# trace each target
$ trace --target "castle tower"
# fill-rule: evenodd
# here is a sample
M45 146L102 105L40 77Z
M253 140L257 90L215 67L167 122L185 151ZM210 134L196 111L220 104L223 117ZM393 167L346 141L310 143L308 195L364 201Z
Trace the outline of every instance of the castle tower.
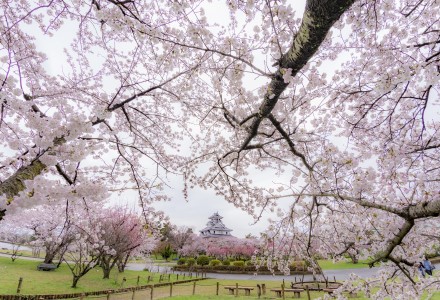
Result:
M215 237L229 237L233 236L229 233L233 230L226 227L221 220L224 217L222 217L216 212L210 217L209 218L210 221L208 222L206 227L200 231L202 237L210 238Z

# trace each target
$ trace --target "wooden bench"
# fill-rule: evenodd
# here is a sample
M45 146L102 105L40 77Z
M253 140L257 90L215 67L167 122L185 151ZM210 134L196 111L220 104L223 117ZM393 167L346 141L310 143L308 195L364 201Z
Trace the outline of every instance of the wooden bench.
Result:
M253 291L254 287L240 286L224 286L224 288L229 290L229 294L233 295L234 294L236 289L238 288L238 290L244 290L246 296L249 296L252 289Z
M37 270L39 271L43 270L44 271L49 271L57 269L57 266L53 264L46 263L42 263L37 266Z
M333 292L337 289L333 288L323 288L322 291L327 293L331 295L332 293L333 295Z
M284 289L284 293L289 292L293 292L294 294L293 298L298 298L302 297L300 295L301 292L304 292L304 289L295 288L293 289ZM271 289L271 291L275 292L276 296L280 298L282 297L283 289L279 288L280 289Z

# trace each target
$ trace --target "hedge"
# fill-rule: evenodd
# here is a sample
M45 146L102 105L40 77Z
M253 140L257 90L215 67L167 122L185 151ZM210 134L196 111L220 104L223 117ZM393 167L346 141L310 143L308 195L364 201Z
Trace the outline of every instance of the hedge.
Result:
M210 265L213 266L218 266L222 264L220 260L214 259L210 261Z
M208 265L210 260L208 256L204 255L200 255L197 259L197 265L202 266Z
M220 272L227 272L250 273L256 273L254 272L271 274L271 273L266 266L259 267L258 272L255 266L244 266L222 265L215 266L211 265L207 265L203 266L197 265L193 266L183 265L181 266L174 266L172 270L185 272L189 271L206 272L213 272L211 273ZM306 274L311 273L306 270L304 262L302 267L298 268L294 266L291 267L291 274L297 273L298 274ZM275 273L280 274L277 270Z
M196 264L196 260L193 258L188 258L186 262L186 265L190 267Z

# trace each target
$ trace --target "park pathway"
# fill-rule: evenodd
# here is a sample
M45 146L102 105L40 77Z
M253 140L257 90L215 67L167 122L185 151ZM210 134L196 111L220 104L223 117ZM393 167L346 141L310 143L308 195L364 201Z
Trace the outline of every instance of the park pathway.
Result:
M279 281L284 280L288 282L298 280L303 278L303 275L291 275L287 276L281 275L264 275L242 274L234 274L212 273L207 273L207 277L211 278L222 279L252 280L256 280L269 281L267 280ZM379 269L377 268L359 268L355 269L329 270L324 270L324 275L330 279L345 280L349 278L350 274L354 273L363 278L366 278L375 276ZM126 265L128 270L142 270L146 267L145 264L130 263ZM152 271L165 273L166 272L170 272L170 267L165 266L155 265ZM313 280L313 275L304 275L304 280ZM438 264L437 269L440 267Z

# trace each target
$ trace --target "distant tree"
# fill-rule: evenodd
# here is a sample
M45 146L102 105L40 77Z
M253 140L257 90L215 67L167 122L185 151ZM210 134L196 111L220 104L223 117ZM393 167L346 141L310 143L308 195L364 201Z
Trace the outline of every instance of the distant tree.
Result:
M174 227L172 231L171 232L169 240L175 252L180 253L181 249L187 244L192 243L195 235L193 232L192 228L190 228L185 226L181 226L179 227Z
M53 263L56 256L59 256L58 266L61 262L69 244L73 241L74 237L72 227L72 223L69 216L69 207L60 203L52 205L43 205L30 210L19 213L15 217L21 218L25 221L21 222L25 227L32 230L34 239L32 243L34 246L43 248L45 252L44 263Z
M223 238L202 238L202 244L204 248L203 252L210 256L215 257L219 259L224 259L231 256L235 254L234 253L235 246L237 242L237 238L231 237L227 237Z
M71 287L76 288L79 280L97 265L103 252L101 248L109 254L114 253L114 250L102 245L101 237L94 231L102 229L97 222L86 220L90 216L84 215L82 221L75 221L75 238L72 243L68 247L64 257L64 261L71 272L73 277Z
M189 257L195 257L201 254L206 254L206 250L204 238L201 237L194 234L193 235L189 243L187 243L180 249L178 253L180 256Z
M160 239L163 243L164 241L169 242L172 238L172 233L175 227L175 226L170 223L170 222L166 222L162 224L161 223L159 231L160 233Z
M8 221L11 220L6 220L6 222L3 222L0 227L0 237L6 242L10 244L11 248L10 257L13 262L18 258L18 254L21 246L25 244L30 242L30 237L29 233L27 233L21 228L15 224Z
M160 246L159 251L160 255L161 253L162 258L168 261L169 258L173 255L174 251L169 243L163 242L162 243Z
M243 259L247 260L251 259L252 256L258 254L256 253L259 247L260 242L256 239L252 238L245 238L243 239L239 238L232 244L232 248L233 248L232 252L236 259Z
M45 253L44 262L47 263L53 263L56 256L60 257L58 263L62 262L62 257L70 242L74 239L72 231L72 223L70 219L70 209L68 205L68 201L64 202L58 201L51 205L42 205L25 210L17 212L8 216L5 223L12 223L18 230L32 232L32 240L30 243L33 248L43 248Z
M181 249L180 254L184 256L197 256L201 254L204 254L215 257L219 259L231 258L238 259L250 259L254 255L255 255L260 242L256 239L243 239L234 237L212 238L194 237L192 242L186 245Z
M141 257L144 259L149 260L150 256L153 252L156 246L159 241L158 237L153 234L149 233L151 234L147 234L147 236L143 238L142 243L141 245L129 253L126 253L126 255L119 258L118 257L117 263L118 271L123 273L128 262L130 257Z

